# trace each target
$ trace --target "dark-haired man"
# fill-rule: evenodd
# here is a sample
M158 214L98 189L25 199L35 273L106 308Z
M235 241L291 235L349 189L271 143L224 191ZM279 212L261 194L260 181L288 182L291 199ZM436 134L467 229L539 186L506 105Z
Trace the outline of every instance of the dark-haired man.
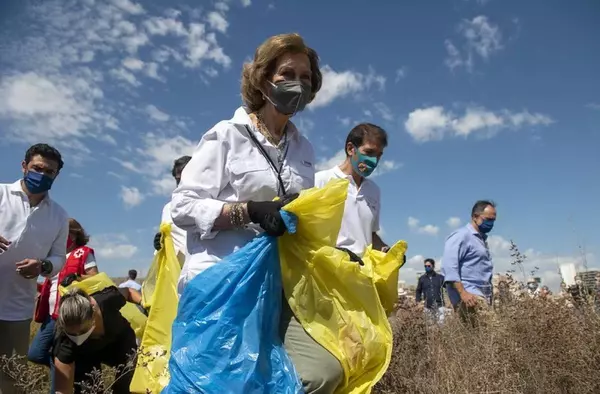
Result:
M379 220L381 203L380 190L374 181L368 178L376 168L387 145L387 133L381 127L368 123L362 123L353 128L347 136L345 147L346 159L341 165L319 172L315 176L315 187L322 187L333 179L346 179L350 181L341 227L337 241L337 247L347 249L359 256L363 255L367 246L372 244L374 249L387 251L388 247L381 239L377 233L380 228Z
M174 224L171 215L171 202L169 201L163 208L161 219L161 223L171 223L171 234L173 241L175 252L182 266L183 265L187 248L187 232ZM191 156L182 156L174 161L174 164L171 173L175 180L177 187L179 184L181 179L181 175L185 167L191 159ZM161 246L161 235L159 231L155 236L154 241L154 246L156 250L159 250Z
M480 200L475 203L472 209L470 223L452 233L446 240L442 263L442 273L445 277L449 299L464 320L470 319L481 304L491 305L493 265L487 242L488 233L493 229L496 218L496 206L492 201Z
M139 292L141 292L141 285L136 281L137 277L137 271L133 269L132 269L128 271L128 280L124 282L119 285L119 288L128 288L133 289Z
M50 198L48 193L64 164L60 153L54 148L46 144L36 144L29 148L22 163L23 178L11 184L0 184L0 355L10 356L14 354L27 355L31 321L36 291L36 280L39 275L51 277L60 271L65 262L67 237L69 231L68 216L64 209ZM0 394L17 392L13 381L0 371Z
M435 272L435 261L430 258L424 259L424 265L425 273L419 278L417 288L415 294L415 300L418 305L424 300L423 306L426 313L441 324L444 320L444 313L445 315L443 295L442 291L444 282L444 276Z

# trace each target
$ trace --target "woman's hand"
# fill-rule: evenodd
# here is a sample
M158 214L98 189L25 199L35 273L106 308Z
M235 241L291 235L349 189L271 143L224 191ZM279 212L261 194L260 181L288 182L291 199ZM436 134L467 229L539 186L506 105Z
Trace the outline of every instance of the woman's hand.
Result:
M284 234L287 229L279 211L284 205L282 201L271 201L257 202L251 201L247 203L247 210L250 221L257 224L269 235L278 237Z

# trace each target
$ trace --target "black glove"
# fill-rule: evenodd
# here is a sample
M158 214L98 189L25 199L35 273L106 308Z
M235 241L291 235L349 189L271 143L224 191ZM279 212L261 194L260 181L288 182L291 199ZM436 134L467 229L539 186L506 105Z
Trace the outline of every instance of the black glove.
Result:
M360 266L364 266L364 263L360 257L353 252L348 249L339 247L337 249L342 251L348 254L350 258L350 261L354 262L358 262Z
M247 204L247 209L249 217L252 223L259 224L262 229L269 235L278 237L284 234L286 230L286 227L279 211L283 206L283 201L271 201L259 202L249 201Z
M155 234L154 241L153 240L155 250L158 251L161 249L161 238L162 234L159 232Z
M75 274L69 274L61 281L60 285L64 287L67 287L71 285L74 280L75 282L78 278L79 277Z

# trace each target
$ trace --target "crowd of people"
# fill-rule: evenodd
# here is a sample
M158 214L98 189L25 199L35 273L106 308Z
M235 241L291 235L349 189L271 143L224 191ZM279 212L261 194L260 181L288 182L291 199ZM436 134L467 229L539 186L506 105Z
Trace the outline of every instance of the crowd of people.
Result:
M263 233L277 238L287 231L279 210L305 189L325 186L331 179L348 179L349 187L337 247L350 255L353 261L359 261L368 245L385 253L390 249L378 234L380 228L381 194L378 185L369 177L377 167L388 144L388 135L384 129L371 123L360 123L349 131L343 146L346 157L342 163L324 171L316 172L316 159L312 145L290 119L314 100L323 84L318 55L296 33L270 37L257 48L253 60L243 66L241 85L243 105L235 110L231 119L221 121L204 133L192 155L175 159L172 171L176 186L171 199L163 208L161 222L170 223L176 253L182 266L177 290L181 295L192 279ZM27 354L30 361L51 367L51 392L64 393L81 392L78 383L87 379L91 370L101 364L120 365L136 351L136 338L132 328L119 312L126 301L141 304L141 288L136 281L137 272L130 271L128 280L119 287L111 287L92 294L73 288L61 296L58 288L99 273L99 267L85 231L48 193L65 164L58 150L46 144L35 144L28 149L22 163L23 178L0 186L0 355ZM496 208L494 202L482 200L473 205L470 223L449 236L444 247L444 266L438 275L433 259L424 260L425 275L419 279L416 298L435 319L442 319L446 312L442 288L446 287L451 306L466 320L492 301L492 262L486 239L496 220ZM306 332L284 299L279 326L280 339L294 364L306 393L333 393L344 377L340 362ZM6 374L0 374L0 394L17 393L15 382ZM128 392L132 373L125 373L112 389L116 393ZM41 325L31 344L29 336L32 318ZM45 279L36 301L36 280L40 275ZM159 251L163 245L160 232L154 238L154 248Z

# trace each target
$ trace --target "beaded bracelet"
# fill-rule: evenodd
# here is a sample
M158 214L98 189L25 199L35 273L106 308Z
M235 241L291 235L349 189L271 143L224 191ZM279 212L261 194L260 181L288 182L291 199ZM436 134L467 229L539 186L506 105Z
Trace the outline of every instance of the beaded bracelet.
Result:
M242 205L243 204L235 203L230 206L229 214L229 218L230 222L234 228L240 228L244 226L244 215Z

